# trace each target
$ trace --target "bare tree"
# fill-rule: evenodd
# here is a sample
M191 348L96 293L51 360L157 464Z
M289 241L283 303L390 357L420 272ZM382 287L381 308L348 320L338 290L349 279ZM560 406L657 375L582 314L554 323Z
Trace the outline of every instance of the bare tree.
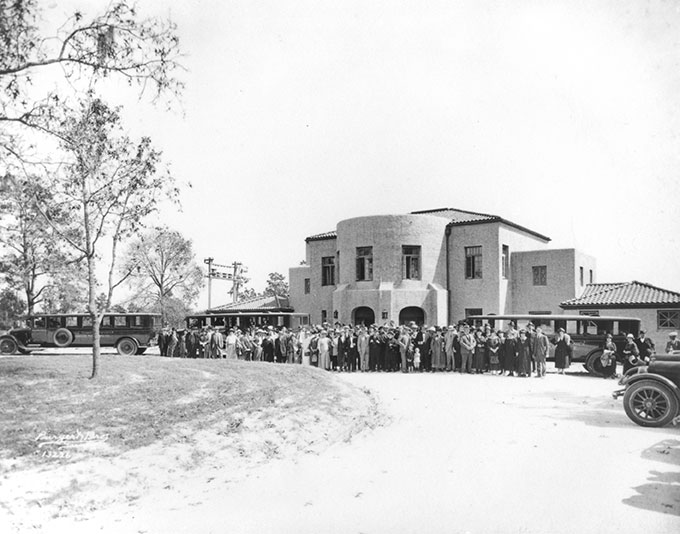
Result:
M130 287L136 292L136 298L149 306L160 310L164 322L168 321L167 307L171 304L170 299L177 299L183 302L189 307L194 303L203 284L203 275L201 269L196 262L192 241L184 237L177 231L161 226L143 234L129 244L121 265L123 274L134 273L128 280ZM173 310L177 305L172 303Z
M53 230L86 264L88 285L88 309L93 325L93 357L92 378L97 377L100 352L100 325L104 312L110 307L113 292L133 271L126 272L117 277L118 248L122 240L129 237L139 230L143 219L156 210L160 201L166 198L176 199L177 192L169 175L158 170L160 153L153 149L147 137L135 143L122 133L119 113L95 97L83 102L79 110L66 117L59 132L62 148L70 159L61 172L51 178L49 199L36 198L36 207ZM97 268L104 265L103 250L107 246L108 276L104 283L97 279ZM66 220L56 220L50 212L55 203L72 215ZM97 297L103 291L106 297L97 303Z

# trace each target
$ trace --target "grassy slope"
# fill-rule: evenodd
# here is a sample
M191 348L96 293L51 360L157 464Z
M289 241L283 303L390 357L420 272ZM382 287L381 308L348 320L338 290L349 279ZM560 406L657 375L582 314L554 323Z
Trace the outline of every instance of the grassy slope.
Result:
M272 415L280 419L283 413L297 417L313 409L325 416L343 418L342 424L349 424L354 419L352 399L347 399L347 391L340 388L332 376L314 369L297 366L232 361L186 360L151 357L106 355L102 357L101 378L89 381L90 358L85 356L25 356L0 359L0 463L10 461L15 469L45 461L39 455L36 439L40 432L58 435L91 432L108 435L105 448L98 451L97 456L112 456L170 438L181 428L184 436L218 425L222 434L238 431L243 419L254 414L266 415L269 408L285 406L285 410L272 410ZM59 462L75 461L80 457L76 454ZM366 411L365 406L357 406L358 411Z

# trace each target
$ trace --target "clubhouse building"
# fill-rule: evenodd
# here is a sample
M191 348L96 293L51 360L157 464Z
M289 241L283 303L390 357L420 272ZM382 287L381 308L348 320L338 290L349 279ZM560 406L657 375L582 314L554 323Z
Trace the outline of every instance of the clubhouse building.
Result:
M449 208L444 208L397 215L379 215L340 220L335 230L306 238L306 264L290 269L290 305L297 314L306 314L312 324L324 323L381 324L390 321L400 324L413 321L430 325L447 325L474 314L546 313L561 314L560 304L581 297L587 285L596 282L596 263L594 258L574 249L550 249L548 237L498 216Z

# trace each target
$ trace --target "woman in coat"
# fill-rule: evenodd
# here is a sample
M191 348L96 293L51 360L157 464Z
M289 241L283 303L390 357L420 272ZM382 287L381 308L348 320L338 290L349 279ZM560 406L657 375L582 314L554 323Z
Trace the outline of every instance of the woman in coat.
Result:
M492 330L486 341L486 348L489 358L489 370L493 373L499 372L501 368L500 366L499 353L501 341L496 332Z
M517 372L519 377L527 377L531 376L531 365L532 357L531 342L528 338L525 330L520 330L519 337L517 344Z
M484 372L485 363L486 343L486 338L481 330L477 330L475 333L475 342L473 366L474 366L477 374L480 374Z
M517 354L517 345L515 336L515 332L512 328L508 332L504 341L503 350L504 361L503 364L503 370L507 372L508 376L513 376L514 374Z
M440 331L435 331L430 346L432 369L434 371L444 371L446 367L446 359L443 341L443 338Z
M555 347L555 368L558 369L558 373L564 374L566 368L570 367L571 349L571 340L563 328L559 328L557 336L553 341Z

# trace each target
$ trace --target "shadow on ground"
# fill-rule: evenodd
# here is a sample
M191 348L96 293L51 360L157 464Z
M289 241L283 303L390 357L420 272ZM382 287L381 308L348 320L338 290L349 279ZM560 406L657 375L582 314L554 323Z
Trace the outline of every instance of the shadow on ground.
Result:
M648 483L632 488L637 493L621 501L624 503L634 507L666 514L680 516L680 471L663 472L652 469L649 473ZM657 443L643 451L641 455L643 459L661 462L680 467L680 440L668 439Z

